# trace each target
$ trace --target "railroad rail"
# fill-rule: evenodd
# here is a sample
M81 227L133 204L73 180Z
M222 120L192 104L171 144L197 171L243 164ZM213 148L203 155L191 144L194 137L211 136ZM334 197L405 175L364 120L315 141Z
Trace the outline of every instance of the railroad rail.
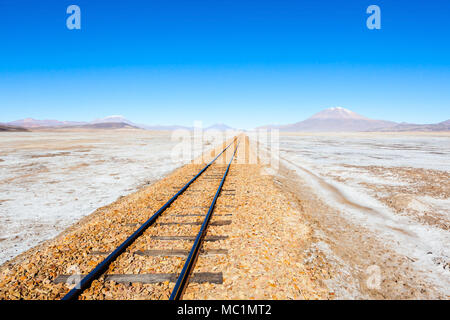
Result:
M219 241L222 237L206 237L207 230L208 226L212 224L210 221L218 198L221 193L224 183L236 154L239 144L238 138L236 136L232 142L228 145L211 161L204 167L146 221L132 234L115 249L101 262L90 272L79 281L61 300L75 300L97 279L106 272L109 266L121 255L125 252L127 248L147 230L150 226L154 225L156 221L172 204L181 195L189 188L194 181L195 181L212 166L219 157L226 153L227 149L229 149L231 145L236 144L233 153L224 173L221 177L220 184L209 207L198 233L195 237L189 236L184 236L184 239L189 239L195 241L189 253L178 250L171 252L184 256L187 254L187 258L183 267L177 279L169 299L174 300L181 299L184 292L187 286L204 241ZM121 277L119 275L106 276L107 279L114 280ZM151 255L153 250L148 250L147 255ZM126 278L128 276L132 280L132 275L122 275ZM174 280L169 275L167 280ZM200 273L196 278L202 278ZM226 220L221 223L226 223Z

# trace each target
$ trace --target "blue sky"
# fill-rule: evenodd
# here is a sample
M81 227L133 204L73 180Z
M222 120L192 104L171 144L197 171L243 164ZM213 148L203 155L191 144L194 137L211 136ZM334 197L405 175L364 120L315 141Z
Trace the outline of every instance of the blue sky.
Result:
M66 120L90 120L114 114L120 114L137 123L192 125L193 120L201 120L207 125L217 122L223 122L235 127L246 128L272 123L284 124L302 120L327 107L342 106L371 118L422 123L439 122L450 118L450 2L445 0L415 1L394 0L346 1L176 1L169 0L87 1L46 1L0 0L0 123L27 117ZM66 25L66 7L76 3L81 9L81 30L67 30ZM366 7L376 3L381 9L381 30L366 29Z

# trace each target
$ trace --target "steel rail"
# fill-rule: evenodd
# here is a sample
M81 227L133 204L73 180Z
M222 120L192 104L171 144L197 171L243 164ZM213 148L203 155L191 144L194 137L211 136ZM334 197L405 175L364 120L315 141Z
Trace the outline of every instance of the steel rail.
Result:
M200 230L196 237L195 241L191 249L187 259L179 276L176 283L174 288L170 296L169 300L180 300L188 284L191 273L194 268L196 262L207 230L208 225L211 219L212 214L214 210L216 202L219 196L233 160L237 151L240 142L238 142L235 149L233 154L214 197L208 210L208 212L203 222Z
M90 286L92 282L101 276L107 269L112 262L125 251L127 247L131 245L138 237L142 235L145 230L152 225L161 214L196 180L200 176L235 142L237 138L236 136L231 143L225 148L209 163L201 170L187 183L169 200L145 222L130 236L88 274L67 293L61 300L76 300L82 292Z

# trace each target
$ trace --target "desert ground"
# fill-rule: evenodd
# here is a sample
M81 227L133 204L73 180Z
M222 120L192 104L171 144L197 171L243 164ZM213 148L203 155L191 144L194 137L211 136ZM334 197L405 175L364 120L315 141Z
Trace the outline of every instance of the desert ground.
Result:
M0 264L45 240L52 238L81 218L91 213L97 208L108 204L120 197L136 191L141 187L152 183L191 159L187 158L199 155L203 150L194 150L184 158L179 154L172 156L173 149L181 143L168 132L154 132L139 130L57 130L59 131L17 132L5 132L0 135Z
M450 183L450 133L381 133L287 134L280 135L279 168L274 178L297 200L305 219L314 231L315 240L310 249L312 259L323 255L337 272L335 276L326 281L328 287L336 293L336 298L373 298L377 299L440 298L448 299L450 295ZM262 141L262 145L267 145L267 141Z
M263 164L262 168L238 169L235 174L246 182L234 181L242 191L237 198L242 200L241 212L233 212L240 224L228 226L230 234L237 233L229 242L231 256L242 257L242 250L251 244L244 263L225 262L228 285L216 291L215 298L354 299L450 299L450 246L449 218L450 133L369 133L327 134L281 134L275 156L272 147L267 141L255 139L254 147ZM124 207L142 207L139 201L159 192L159 185L168 185L181 174L174 170L190 160L171 156L172 150L178 142L167 133L131 131L6 133L0 136L0 223L0 259L4 262L23 252L21 262L31 258L34 251L25 250L53 237L96 209L119 199L106 209L99 208L89 223L101 227L101 213L113 214L123 209L124 218L131 213ZM259 279L252 296L243 296L251 284L242 281L249 273ZM209 287L200 287L198 291L190 292L191 298L208 298ZM275 283L267 277L272 273L283 274L282 282ZM1 269L9 277L15 266L5 263ZM207 146L207 142L191 154L192 158L202 153ZM5 293L4 297L20 297L11 285L11 296ZM274 242L281 252L275 255L271 248ZM48 250L41 246L38 252L44 253ZM43 297L33 292L33 297Z

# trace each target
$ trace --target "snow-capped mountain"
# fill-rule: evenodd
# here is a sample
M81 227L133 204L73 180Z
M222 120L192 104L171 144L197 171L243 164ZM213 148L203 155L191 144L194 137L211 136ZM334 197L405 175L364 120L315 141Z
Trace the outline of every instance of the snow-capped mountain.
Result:
M397 125L397 123L389 121L369 119L350 110L340 107L335 107L326 109L317 113L305 120L292 124L280 126L266 126L260 128L276 128L281 131L294 132L298 131L307 132L340 132L367 131L382 128L388 128Z
M342 107L332 107L334 108L329 108L321 111L315 114L308 119L346 119L367 120L371 120L354 112L350 110L346 109Z

